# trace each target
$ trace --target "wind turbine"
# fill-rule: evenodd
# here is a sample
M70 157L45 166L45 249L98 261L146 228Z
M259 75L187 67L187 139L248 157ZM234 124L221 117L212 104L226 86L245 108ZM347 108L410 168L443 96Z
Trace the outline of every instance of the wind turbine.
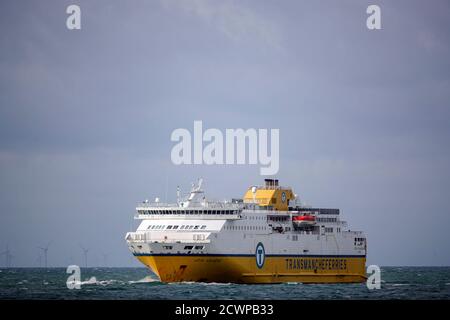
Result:
M11 266L12 257L13 258L15 257L12 255L8 245L6 245L6 250L0 253L0 255L5 255L5 262L6 268L10 268Z
M107 267L108 255L108 253L102 253L103 259L104 268L105 267Z
M87 257L88 257L87 255L89 251L89 249L87 248L85 248L81 245L79 245L83 252L84 257L85 261L85 267L87 268L88 263L87 262Z
M47 246L45 247L38 247L39 249L43 251L44 255L45 268L47 268L47 264L48 250L51 243L52 242L48 242Z
M43 267L42 266L42 255L40 254L39 253L38 257L37 257L35 262L37 263L39 268Z

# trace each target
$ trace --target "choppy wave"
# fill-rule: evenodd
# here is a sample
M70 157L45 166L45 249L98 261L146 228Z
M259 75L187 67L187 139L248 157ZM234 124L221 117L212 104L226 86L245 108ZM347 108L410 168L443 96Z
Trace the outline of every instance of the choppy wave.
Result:
M84 281L68 281L67 284L74 285L84 286L87 285L98 285L103 286L116 285L135 284L146 283L159 282L159 280L154 278L150 276L146 276L143 278L139 280L134 280L126 281L114 279L99 280L94 276Z
M300 282L295 282L267 285L245 285L230 283L207 283L187 282L168 284L160 282L148 269L140 268L87 268L82 270L82 280L70 284L75 285L80 285L81 290L69 290L66 285L68 275L65 268L33 269L2 269L0 280L0 299L183 299L187 297L195 299L335 299L450 299L450 267L404 267L400 268L390 267L383 267L381 275L382 288L378 290L369 290L365 283L355 284L312 284L304 285ZM421 273L421 277L416 276Z
M92 285L101 284L101 282L97 281L96 277L92 276L94 277L90 277L88 280L82 281L77 281L75 280L71 281L67 281L66 284L69 285L75 286Z
M233 284L230 283L226 283L210 282L202 282L199 284L207 286L228 286Z
M128 281L129 284L134 284L145 283L160 282L159 280L154 278L150 276L147 276L139 280L135 281Z

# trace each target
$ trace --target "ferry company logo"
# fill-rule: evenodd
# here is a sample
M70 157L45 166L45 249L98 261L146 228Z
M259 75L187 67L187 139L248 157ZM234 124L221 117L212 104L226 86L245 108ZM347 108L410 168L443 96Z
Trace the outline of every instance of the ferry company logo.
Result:
M261 242L257 244L255 253L256 259L256 264L259 269L260 269L263 267L265 260L265 250L263 245Z
M285 203L286 201L286 193L284 192L282 192L282 203Z

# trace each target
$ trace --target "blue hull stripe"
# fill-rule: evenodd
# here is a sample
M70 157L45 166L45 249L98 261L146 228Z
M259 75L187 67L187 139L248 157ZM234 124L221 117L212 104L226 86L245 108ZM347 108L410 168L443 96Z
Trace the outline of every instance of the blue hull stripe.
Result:
M198 256L203 257L201 256L212 257L254 257L254 254L201 254L195 253L191 254L185 253L154 253L151 254L147 253L133 253L134 256ZM288 254L266 254L265 257L294 257L317 258L365 258L365 255L310 255Z

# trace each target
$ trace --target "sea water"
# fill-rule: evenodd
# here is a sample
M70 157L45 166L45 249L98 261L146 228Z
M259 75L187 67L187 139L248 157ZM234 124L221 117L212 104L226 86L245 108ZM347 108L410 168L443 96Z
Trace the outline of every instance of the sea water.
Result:
M0 269L0 299L315 299L450 299L450 267L381 267L381 289L369 290L365 283L355 284L308 284L296 283L253 285L222 283L199 283L187 282L166 284L159 281L147 268L81 268L81 289L68 289L66 282L69 275L64 268L6 268Z

